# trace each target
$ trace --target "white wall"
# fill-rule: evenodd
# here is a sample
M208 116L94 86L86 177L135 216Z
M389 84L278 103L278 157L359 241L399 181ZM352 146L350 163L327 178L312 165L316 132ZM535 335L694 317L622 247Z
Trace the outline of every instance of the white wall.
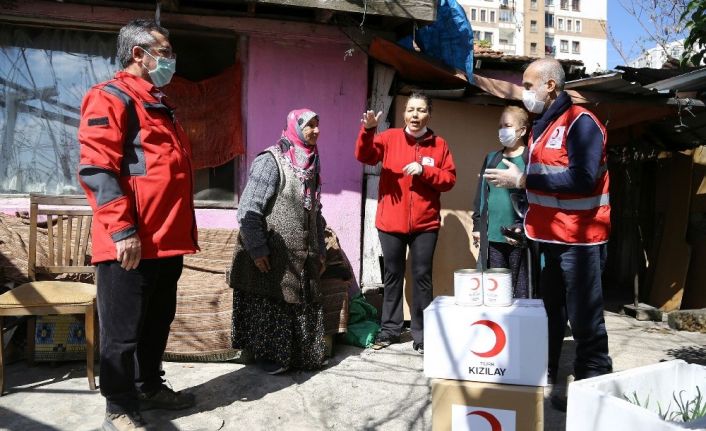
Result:
M607 40L603 39L590 38L575 36L555 35L554 40L554 45L556 49L556 54L555 58L560 59L582 60L586 69L586 73L592 73L598 70L600 71L608 69L607 62ZM572 42L577 40L580 44L580 54L572 54ZM560 48L561 40L567 40L569 53L561 52Z

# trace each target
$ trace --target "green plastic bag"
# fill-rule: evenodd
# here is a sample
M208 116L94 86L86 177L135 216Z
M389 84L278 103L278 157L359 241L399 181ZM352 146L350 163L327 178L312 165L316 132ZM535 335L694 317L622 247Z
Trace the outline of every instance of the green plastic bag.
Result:
M377 322L377 312L376 308L367 302L362 294L359 294L351 300L349 306L349 321L343 342L347 344L365 348L371 345L374 341L375 337L380 330L380 326Z

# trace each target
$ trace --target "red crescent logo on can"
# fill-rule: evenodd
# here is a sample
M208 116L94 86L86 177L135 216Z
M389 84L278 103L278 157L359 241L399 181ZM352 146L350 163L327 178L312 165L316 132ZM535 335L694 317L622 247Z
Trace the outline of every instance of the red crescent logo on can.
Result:
M479 278L472 278L472 283L473 281L475 285L472 288L471 286L471 290L475 290L474 291L479 289L481 285L480 280Z
M488 289L490 291L495 291L498 287L498 281L494 278L487 279L493 283L493 287Z

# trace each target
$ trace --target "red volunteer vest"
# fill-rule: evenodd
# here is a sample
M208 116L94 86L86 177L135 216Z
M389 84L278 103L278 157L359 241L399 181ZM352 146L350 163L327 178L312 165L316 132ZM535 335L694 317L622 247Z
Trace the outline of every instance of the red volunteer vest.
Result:
M530 137L530 154L527 170L527 174L549 174L563 171L569 169L569 162L566 142L568 134L575 121L582 115L589 115L599 127L603 135L603 149L600 167L602 171L592 192L587 194L554 193L531 189L527 189L529 208L525 218L525 226L527 237L537 241L576 245L590 245L608 242L610 228L609 177L606 161L606 130L591 112L573 104L569 109L547 127L535 142L533 136Z

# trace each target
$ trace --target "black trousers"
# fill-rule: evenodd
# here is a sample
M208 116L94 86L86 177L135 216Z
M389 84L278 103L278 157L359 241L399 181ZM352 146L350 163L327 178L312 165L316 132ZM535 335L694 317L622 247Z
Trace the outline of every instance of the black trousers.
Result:
M409 247L412 266L412 282L411 332L414 342L423 343L423 311L431 302L433 298L432 272L434 252L438 236L438 231L403 234L389 233L378 231L383 253L384 265L384 291L381 321L381 332L388 335L400 335L403 325L404 318L403 311L403 288L405 275L407 247Z
M162 383L161 361L167 342L171 323L175 315L177 282L182 272L183 256L158 259L142 259L137 269L125 271L116 260L97 264L97 302L100 325L100 391L107 401L107 411L111 413L123 413L137 410L137 391L150 392L158 389Z
M513 298L529 298L526 256L526 249L516 247L507 243L495 242L489 242L488 247L488 268L506 268L511 270L513 290Z
M558 244L540 243L540 250L544 254L545 264L540 279L540 288L548 318L548 362L550 379L556 380L567 319L570 324L576 347L576 358L574 364L574 372L577 380L607 373L612 371L612 361L609 355L608 344L608 336L605 325L601 278L607 254L607 244L587 246L574 246Z

